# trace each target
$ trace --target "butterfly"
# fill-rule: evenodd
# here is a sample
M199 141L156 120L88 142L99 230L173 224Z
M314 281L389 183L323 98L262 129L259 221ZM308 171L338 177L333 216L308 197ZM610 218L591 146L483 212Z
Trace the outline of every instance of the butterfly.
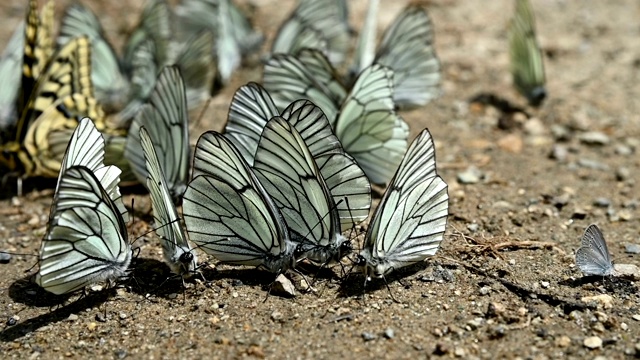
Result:
M263 130L270 119L279 116L288 121L302 137L312 156L329 190L339 214L343 232L368 218L371 200L370 195L370 185L365 175L354 159L345 152L321 109L308 100L299 100L292 103L280 114L268 92L257 83L248 83L237 90L231 102L227 123L223 134L233 142L249 165L254 166L254 159Z
M60 33L57 39L58 46L62 46L72 39L79 36L87 36L92 45L91 58L91 77L95 90L95 95L99 102L106 108L120 109L128 99L129 82L120 64L120 60L112 46L107 40L103 29L97 17L90 9L79 3L74 3L66 8L61 21Z
M35 278L35 282L49 292L60 294L70 293L92 283L119 278L123 276L131 260L131 248L127 240L126 220L128 222L128 213L122 201L118 186L120 170L115 166L104 166L104 139L90 118L83 118L71 135L63 160L50 213L49 224L40 251L39 270Z
M74 165L62 172L58 189L54 198L55 210L51 215L51 219L40 250L39 269L35 278L35 283L53 294L66 294L80 289L93 283L107 280L111 281L124 276L132 257L131 247L127 240L127 230L125 222L118 209L92 171L83 166Z
M238 265L258 266L274 273L282 273L295 265L294 253L296 245L291 241L283 215L257 178L254 172L233 144L222 135L210 130L201 135L196 145L193 178L188 185L183 198L183 215L189 238L202 249L222 262Z
M371 182L379 184L387 183L393 175L407 147L409 130L405 121L396 113L393 98L394 84L393 80L394 72L387 67L375 64L363 70L348 93L344 87L336 77L334 71L326 57L316 50L304 49L296 56L285 54L275 54L265 65L263 79L264 86L269 92L278 108L282 108L299 99L308 99L321 108L346 152L354 158L362 168Z
M173 273L186 278L190 277L195 271L197 263L197 257L188 244L185 231L181 223L174 205L164 172L157 155L155 147L149 134L144 126L139 128L140 143L143 150L148 175L146 181L151 196L156 232L160 238L165 261Z
M434 44L433 25L425 9L417 5L411 5L405 8L385 31L374 55L373 54L373 45L375 37L375 18L377 6L377 0L371 0L364 29L360 36L356 53L356 61L351 70L351 75L357 75L360 71L373 63L386 66L393 70L395 90L393 99L396 105L401 108L412 108L422 106L441 95L440 87L441 73L440 64L435 51Z
M215 36L215 53L217 61L217 71L222 83L226 84L235 70L240 66L242 57L256 51L263 42L263 35L254 30L247 18L231 0L183 0L175 9L178 27L178 37L184 39L206 30L213 32Z
M510 50L510 55L511 71L513 78L513 82L517 90L528 99L529 104L533 106L539 106L546 97L544 64L541 51L536 38L535 29L535 20L532 7L528 0L516 0L515 14L510 23L508 34Z
M375 211L366 233L363 248L359 254L357 264L362 267L367 281L373 276L382 278L394 270L413 264L435 254L439 248L446 228L448 209L448 199L447 185L441 177L436 174L435 153L433 141L429 132L425 128L411 144L394 176Z
M3 85L0 89L0 143L7 137L10 130L15 124L18 118L17 109L17 104L21 81L21 71L25 37L25 23L23 20L16 28L6 47L0 56L0 75Z
M581 246L576 252L576 263L582 272L587 276L592 275L607 276L616 274L611 258L610 254L602 233L597 225L593 224L587 227L582 237Z
M187 103L185 87L180 70L175 66L169 66L163 68L158 77L154 90L147 103L143 105L135 117L129 131L125 148L124 155L129 161L132 169L141 184L147 182L149 172L141 147L139 133L141 127L145 127L154 145L163 174L164 183L174 200L179 200L186 188L186 184L189 173L190 149L189 144Z
M295 10L285 22L281 25L273 42L271 52L273 54L281 53L297 55L299 51L305 48L317 49L326 55L333 65L343 63L347 53L350 39L347 9L347 2L343 0L301 0Z

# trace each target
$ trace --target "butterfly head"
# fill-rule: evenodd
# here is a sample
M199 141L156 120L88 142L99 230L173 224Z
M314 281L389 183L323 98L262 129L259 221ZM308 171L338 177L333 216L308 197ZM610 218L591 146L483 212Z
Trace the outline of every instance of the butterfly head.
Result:
M197 257L193 250L191 249L181 247L177 247L175 256L173 258L169 263L172 272L183 277L184 278L188 278L196 272L197 262Z
M0 169L7 169L11 171L17 170L21 164L19 155L21 151L20 146L17 142L9 142L0 146Z

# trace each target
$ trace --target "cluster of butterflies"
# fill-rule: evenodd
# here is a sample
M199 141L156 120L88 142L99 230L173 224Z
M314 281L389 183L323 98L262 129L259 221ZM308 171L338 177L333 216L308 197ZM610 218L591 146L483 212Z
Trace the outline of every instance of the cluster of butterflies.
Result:
M126 234L127 211L122 202L119 188L129 176L146 185L151 197L156 231L161 241L165 261L174 273L185 278L197 272L197 255L191 244L224 263L260 267L274 273L283 273L303 260L322 266L339 261L353 252L352 240L343 234L368 218L371 204L371 183L388 186L368 226L362 250L352 259L369 277L381 277L398 268L420 261L436 252L445 232L448 209L447 185L436 173L434 142L426 129L409 145L409 128L396 109L422 106L439 95L440 66L433 47L432 25L425 11L416 5L407 7L387 30L375 52L375 12L371 12L359 41L356 61L342 77L337 70L345 62L350 31L345 0L302 0L275 37L272 53L265 61L263 85L251 82L239 88L231 101L227 124L221 134L210 130L201 135L191 157L188 111L192 104L193 78L200 79L210 72L186 66L168 54L190 53L196 41L180 50L173 50L173 42L163 42L166 3L152 0L143 13L141 23L125 46L123 58L116 58L94 15L80 5L72 5L65 13L62 30L72 35L82 29L84 36L66 38L67 44L82 42L88 46L70 45L69 55L40 57L49 61L36 79L36 92L26 108L34 108L46 94L52 99L39 110L52 113L45 121L40 114L18 128L32 131L36 153L28 153L25 136L16 136L20 157L28 176L59 176L48 226L41 248L36 283L51 293L66 294L98 281L113 280L125 275L132 258L132 248ZM173 12L180 25L176 34L208 34L216 39L213 52L220 81L226 81L245 55L262 41L262 36L252 30L243 15L229 0L184 0ZM25 35L49 28L51 4L38 15L35 0L31 0ZM127 98L115 121L108 116L103 104L116 105L115 97L126 93L145 94ZM23 63L38 50L44 46L25 40ZM196 56L195 64L212 64ZM65 88L72 100L59 96ZM182 218L175 207L182 202ZM216 16L203 16L215 10Z

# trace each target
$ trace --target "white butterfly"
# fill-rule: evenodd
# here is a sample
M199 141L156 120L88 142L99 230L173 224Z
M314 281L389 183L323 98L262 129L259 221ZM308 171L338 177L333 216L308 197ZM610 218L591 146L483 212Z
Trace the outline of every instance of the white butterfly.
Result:
M226 263L262 267L273 273L281 273L294 266L295 262L294 256L295 244L290 240L285 221L281 213L240 153L223 135L210 131L205 133L199 138L194 156L194 178L189 184L183 198L183 211L187 232L191 240L207 253Z
M299 100L292 103L282 112L281 117L289 122L298 132L311 153L330 192L338 210L343 231L364 220L368 215L371 201L370 196L370 185L363 172L353 158L346 154L339 141L333 132L326 117L321 109L308 100ZM254 158L262 132L268 120L280 114L268 93L257 83L250 83L238 89L232 100L228 119L225 129L225 136L232 140L250 165L254 165Z
M131 260L132 253L130 245L127 240L127 228L119 209L102 186L100 181L91 170L83 166L74 165L62 170L49 225L41 246L38 271L34 281L44 289L55 294L66 294L94 283L107 280L111 281L124 276Z
M358 263L363 269L368 281L371 276L382 277L399 268L421 261L437 252L445 232L448 212L448 201L447 184L436 174L434 145L429 132L425 129L411 144L394 177L386 191L375 212L365 236L364 248L360 253Z
M534 106L539 106L546 96L544 64L541 51L536 38L535 27L535 21L532 7L528 0L518 0L516 3L515 14L510 24L508 34L510 46L510 57L511 69L514 84L518 91L527 98L530 104Z
M582 272L586 275L593 275L608 276L616 273L603 235L597 225L593 224L587 227L582 237L581 246L576 252L576 263Z
M166 177L166 184L174 201L179 200L185 190L189 169L189 158L190 154L188 128L187 100L180 70L176 66L164 67L158 77L154 90L147 103L142 106L134 119L129 131L124 154L129 161L133 172L141 183L145 183L149 174L149 170L145 164L139 136L139 130L143 125L147 130L158 155L161 169Z
M364 70L358 77L353 87L348 93L336 78L333 70L327 59L319 51L304 49L296 56L276 53L267 63L264 70L264 85L273 98L276 105L281 109L297 99L308 99L321 108L346 152L353 156L373 183L384 184L391 179L407 147L409 131L408 126L402 118L396 113L393 98L393 71L381 65L373 65Z
M9 129L14 126L18 118L16 105L21 83L21 70L24 47L25 31L25 22L22 20L16 28L0 58L0 75L3 85L0 89L0 142L2 139L2 132Z
M161 242L164 258L173 273L186 278L190 277L195 271L197 264L197 257L190 247L186 238L186 234L179 219L163 170L157 156L155 147L149 134L144 126L139 129L140 142L144 153L145 163L148 172L146 183L150 193L156 230Z
M348 49L350 40L346 0L301 0L291 16L281 26L273 42L271 54L282 53L295 55L304 48L316 49L324 53L333 64L339 64L343 62Z

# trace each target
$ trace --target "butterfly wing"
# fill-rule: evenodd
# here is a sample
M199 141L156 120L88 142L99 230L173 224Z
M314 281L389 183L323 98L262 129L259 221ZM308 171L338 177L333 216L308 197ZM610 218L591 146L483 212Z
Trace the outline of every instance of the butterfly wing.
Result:
M131 248L127 240L127 231L125 223L117 209L91 170L81 166L73 166L63 172L58 190L54 199L56 206L40 250L39 270L34 281L46 290L55 294L69 293L96 282L116 279L124 275L131 259Z
M381 276L393 270L422 260L436 253L445 233L448 211L448 200L447 185L435 172L435 152L423 149L433 145L429 132L425 129L414 141L408 150L374 214L366 234L364 248L361 254L367 261L368 272Z
M165 261L169 266L173 273L184 276L194 273L197 262L195 254L191 250L186 238L186 234L179 219L177 211L172 198L160 163L153 143L149 134L143 126L139 130L141 146L143 150L145 159L145 164L148 171L148 175L146 183L150 193L156 230L161 242Z
M425 10L419 6L409 6L400 14L384 34L378 49L374 62L391 68L395 74L394 79L395 88L394 99L397 106L408 108L424 105L440 95L440 64L435 52L433 41L433 26Z
M409 132L408 125L394 110L393 89L393 71L383 66L376 64L364 70L358 77L350 93L344 101L334 126L335 133L340 140L346 152L355 158L366 174L371 182L381 184L387 183L392 177L406 150Z
M0 78L3 82L3 86L0 89L0 142L5 137L2 133L14 126L18 116L17 111L17 103L20 86L22 61L25 39L25 23L23 20L16 28L0 58Z
M148 131L158 155L162 170L166 177L166 184L174 199L179 199L185 189L188 175L189 158L188 123L187 104L185 88L180 71L176 66L164 67L158 78L154 90L147 104L143 105L134 120L130 129L125 150L125 157L129 160L133 170L140 182L144 183L149 175L139 140L139 130L143 125Z
M261 85L251 82L240 87L235 93L231 102L227 121L224 131L225 136L233 142L249 165L253 165L254 156L256 151L261 133L268 120L280 114L269 94Z
M186 90L187 98L187 103L190 109L197 107L203 100L209 96L209 92L214 74L214 69L212 65L214 62L213 56L215 43L213 34L210 31L206 30L196 34L185 43L181 48L173 62L180 69Z
M596 224L591 224L585 231L582 238L582 246L576 251L576 263L583 273L587 275L600 275L604 276L611 275L614 271L609 251L602 233Z
M127 99L128 88L129 84L127 79L121 70L119 60L114 50L104 35L104 31L98 19L92 11L78 2L67 7L61 22L60 33L57 40L58 45L62 46L72 39L79 36L87 36L91 43L91 56L92 67L91 77L96 93L96 98L100 100L102 105L111 108L121 108Z
M369 0L368 2L367 11L363 26L358 38L354 58L354 64L350 67L349 72L350 77L354 78L364 69L372 65L375 57L375 48L377 24L377 15L380 0Z
M213 132L205 132L198 141L194 157L194 177L188 186L183 198L183 214L190 239L209 254L224 262L241 265L262 266L273 272L285 271L291 264L294 247L290 241L285 222L280 212L238 150L223 135Z
M527 98L530 104L534 106L539 106L546 96L544 66L541 51L536 38L535 29L535 21L532 8L528 0L518 0L516 3L515 15L510 24L508 35L509 36L510 50L511 70L514 84L518 91Z

